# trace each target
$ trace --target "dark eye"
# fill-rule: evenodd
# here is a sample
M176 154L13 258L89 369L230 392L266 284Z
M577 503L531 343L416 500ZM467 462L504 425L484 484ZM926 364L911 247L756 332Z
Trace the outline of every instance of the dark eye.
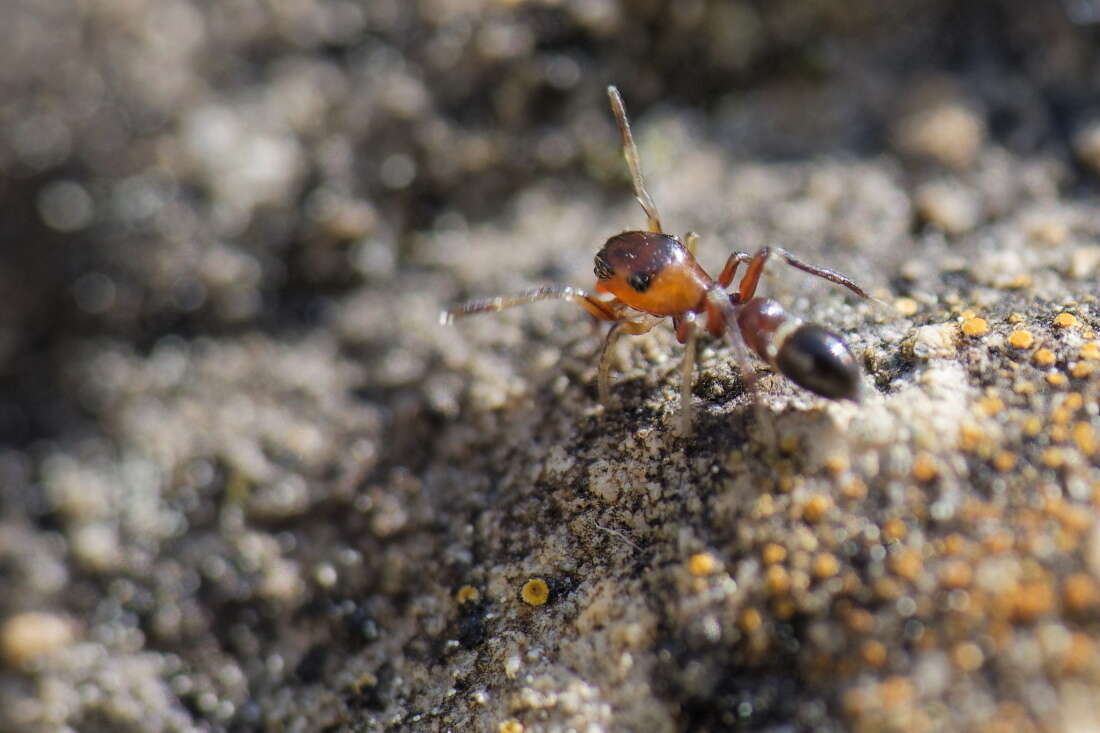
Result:
M652 277L652 273L648 272L637 272L630 275L627 281L630 286L636 291L640 293L645 292L650 286Z
M609 279L614 275L614 271L602 250L596 254L594 261L594 272L597 278L601 280L605 280Z

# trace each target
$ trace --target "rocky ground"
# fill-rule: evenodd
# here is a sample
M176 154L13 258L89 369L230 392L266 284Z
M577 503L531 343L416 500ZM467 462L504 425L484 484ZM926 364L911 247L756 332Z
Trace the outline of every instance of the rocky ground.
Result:
M440 0L282 3L143 0L85 3L42 0L10 7L0 33L0 286L0 730L400 730L404 731L1087 730L1100 726L1100 334L1100 128L1096 6L1091 2L903 3L783 3ZM694 435L676 434L680 349L668 328L622 341L614 358L614 410L599 406L594 382L601 337L581 309L548 303L439 326L439 310L463 300L559 281L589 287L592 255L610 234L641 226L603 89L610 82L623 89L652 193L669 230L701 232L700 261L714 273L731 250L777 244L850 274L884 303L865 301L776 264L762 287L792 310L843 334L865 371L861 404L816 399L759 364L760 403L750 403L724 343L700 342Z

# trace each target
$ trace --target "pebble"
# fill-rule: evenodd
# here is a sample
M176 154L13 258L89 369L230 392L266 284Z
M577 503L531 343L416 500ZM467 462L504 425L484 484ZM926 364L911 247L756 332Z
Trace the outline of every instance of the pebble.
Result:
M51 612L36 611L17 614L7 619L0 628L0 651L6 663L14 667L25 667L42 658L71 644L75 637L74 625L67 619Z
M982 214L980 201L975 194L957 183L942 181L935 181L920 185L914 194L916 211L922 220L953 236L962 235L972 230L980 223Z
M921 326L915 330L912 345L912 354L918 358L925 359L952 357L956 352L956 338L958 331L958 327L954 322Z
M1091 120L1079 128L1075 134L1072 141L1073 149L1079 159L1095 173L1100 174L1100 120Z
M954 169L963 170L973 165L986 139L986 127L984 121L972 105L968 104L958 92L937 81L918 86L907 102L910 112L902 116L894 126L893 135L894 144L899 151L911 156L929 158Z

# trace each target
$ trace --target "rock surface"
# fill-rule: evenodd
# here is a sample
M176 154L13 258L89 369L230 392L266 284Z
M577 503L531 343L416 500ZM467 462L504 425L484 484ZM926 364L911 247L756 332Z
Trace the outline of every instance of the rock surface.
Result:
M397 730L581 731L1090 729L1100 725L1100 523L1100 207L1089 149L1098 60L1087 3L847 3L844 13L819 4L536 2L465 0L270 3L131 0L125 3L42 2L15 7L0 33L0 165L6 232L0 275L7 302L0 318L0 730ZM680 349L667 327L622 342L615 356L612 411L597 405L595 378L600 339L585 314L569 304L544 304L439 326L441 307L552 281L589 286L592 254L610 234L642 226L602 89L614 81L626 96L650 189L669 230L701 232L700 261L714 273L731 250L777 244L849 274L887 304L861 301L791 269L772 265L762 288L793 310L842 334L865 369L862 403L827 403L759 366L760 403L750 403L724 343L700 343L694 435L676 435Z

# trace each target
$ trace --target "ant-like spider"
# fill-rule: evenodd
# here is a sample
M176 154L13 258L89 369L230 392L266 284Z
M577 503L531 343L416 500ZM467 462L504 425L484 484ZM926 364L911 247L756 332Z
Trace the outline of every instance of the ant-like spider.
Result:
M648 231L628 231L612 236L595 256L596 292L614 296L606 301L575 287L560 285L540 287L512 297L499 297L471 302L442 313L443 324L472 314L490 312L551 298L575 302L599 320L613 322L602 349L598 375L598 392L603 405L610 406L609 354L621 333L644 334L666 317L671 317L678 341L686 346L682 367L680 424L683 435L691 431L691 397L697 324L716 338L725 333L732 346L745 389L755 396L755 375L747 348L799 385L826 398L859 400L860 369L841 337L818 325L806 323L786 312L776 300L754 296L767 259L776 255L791 266L845 287L864 299L871 297L850 279L832 270L804 263L783 249L764 246L754 254L738 251L731 254L717 279L712 279L694 259L698 235L691 231L682 239L662 231L656 206L644 186L639 157L621 96L614 85L606 89L623 139L624 152L637 198L648 219ZM741 263L748 264L736 292L726 293Z

